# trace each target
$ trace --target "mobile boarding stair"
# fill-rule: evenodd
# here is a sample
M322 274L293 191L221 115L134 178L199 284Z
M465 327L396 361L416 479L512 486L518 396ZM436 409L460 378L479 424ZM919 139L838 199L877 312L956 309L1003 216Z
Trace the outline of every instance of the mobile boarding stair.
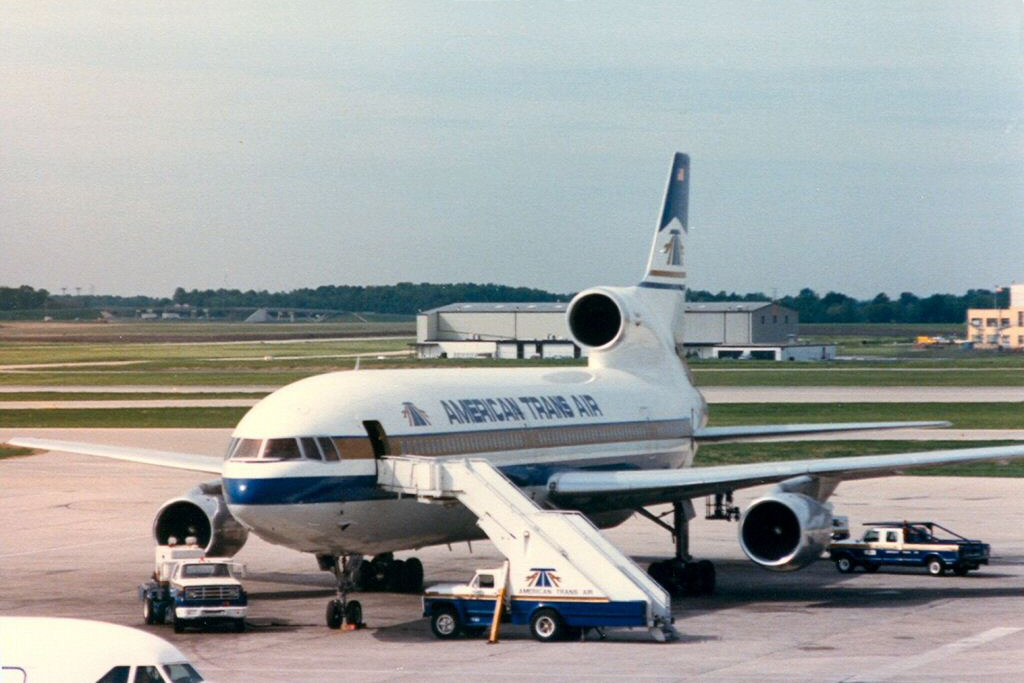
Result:
M389 456L378 461L378 484L386 490L403 495L414 496L423 503L457 500L477 515L479 525L516 571L538 567L558 567L562 586L584 586L583 592L608 601L644 601L647 606L647 625L654 639L663 640L676 635L672 622L670 596L648 574L607 540L583 514L575 511L543 510L490 463L481 459L446 460L411 456Z

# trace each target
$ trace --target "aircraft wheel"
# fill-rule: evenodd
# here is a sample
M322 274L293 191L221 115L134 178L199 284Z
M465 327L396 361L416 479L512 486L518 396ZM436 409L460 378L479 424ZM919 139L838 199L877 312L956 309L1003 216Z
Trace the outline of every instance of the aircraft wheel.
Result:
M412 557L407 560L405 564L406 568L406 576L405 574L406 583L405 588L407 593L420 593L423 589L423 583L424 571L422 563L418 558Z
M714 565L710 560L701 560L697 562L698 583L699 595L713 595L716 584L716 573Z
M453 607L445 605L437 608L434 612L431 618L431 629L435 636L440 639L452 639L458 637L461 631L461 623L457 612Z
M407 570L405 561L400 560L393 560L386 566L384 589L388 592L403 592L406 586Z
M674 591L670 565L665 561L657 561L650 564L647 571L649 576L657 583L667 590L672 595Z
M362 623L362 618L363 616L361 604L358 600L348 601L344 609L344 620L347 625L359 627Z
M561 639L565 631L565 627L559 615L555 610L548 608L543 608L534 613L531 619L530 626L531 633L536 640L543 642L551 642Z
M942 576L945 572L945 566L941 559L936 557L932 557L927 560L927 570L930 575L935 576Z
M340 628L342 623L342 608L340 599L336 599L331 601L327 604L326 613L326 624L329 629L336 630Z

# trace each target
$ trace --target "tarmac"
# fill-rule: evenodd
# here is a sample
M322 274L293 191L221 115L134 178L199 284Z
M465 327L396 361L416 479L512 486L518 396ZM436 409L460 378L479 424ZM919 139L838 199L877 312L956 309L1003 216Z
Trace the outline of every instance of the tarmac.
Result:
M166 638L186 653L205 676L216 681L571 680L715 681L792 680L851 681L1019 680L1024 667L1024 479L901 477L841 483L832 500L838 513L849 515L852 528L880 519L930 519L992 545L993 564L965 577L935 577L911 569L841 575L825 560L797 573L765 572L744 558L736 540L736 523L696 519L691 526L691 552L716 563L719 586L714 596L674 601L678 640L660 645L642 631L609 631L606 640L544 644L533 641L521 627L504 629L499 645L470 638L443 642L432 637L417 596L379 593L359 594L368 628L350 632L329 631L324 624L325 605L334 594L331 576L316 569L314 558L251 538L236 558L247 564L251 609L248 632L192 632L176 635L169 626L144 626L136 588L152 571L151 519L159 505L204 479L199 474L74 455L44 454L0 461L0 614L92 618L141 628ZM227 430L19 430L20 434L216 454L226 445ZM502 559L488 542L421 549L427 583L468 579L475 567L496 566ZM606 535L641 564L672 553L668 532L636 516ZM764 488L736 492L736 503L743 506ZM0 430L0 441L12 437L16 430Z

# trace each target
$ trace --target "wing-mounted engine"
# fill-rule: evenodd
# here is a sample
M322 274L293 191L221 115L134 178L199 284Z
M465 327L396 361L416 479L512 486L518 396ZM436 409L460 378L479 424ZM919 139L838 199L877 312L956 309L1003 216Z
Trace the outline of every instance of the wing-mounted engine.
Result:
M791 571L803 568L818 559L829 543L832 529L832 508L804 494L774 491L750 503L740 521L739 536L741 548L752 561L767 569L775 571Z
M158 510L153 525L153 534L158 545L167 545L168 539L173 536L181 543L190 536L196 537L198 545L203 546L207 556L230 557L237 553L244 545L248 536L248 530L231 515L223 496L221 485L219 481L197 485L183 496L169 500Z

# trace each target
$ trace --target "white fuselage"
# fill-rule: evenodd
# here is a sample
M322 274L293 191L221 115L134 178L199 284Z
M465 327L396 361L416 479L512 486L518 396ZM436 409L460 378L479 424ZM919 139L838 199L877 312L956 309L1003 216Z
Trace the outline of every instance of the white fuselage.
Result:
M427 505L385 493L377 485L377 459L387 455L485 458L542 504L549 475L565 469L647 469L688 467L694 457L693 430L705 422L706 405L680 363L661 372L642 375L608 368L400 370L338 372L309 378L280 389L256 405L238 425L223 472L224 495L233 516L267 541L308 552L327 554L371 554L482 537L474 515L461 506ZM623 522L632 510L594 516L599 525Z

